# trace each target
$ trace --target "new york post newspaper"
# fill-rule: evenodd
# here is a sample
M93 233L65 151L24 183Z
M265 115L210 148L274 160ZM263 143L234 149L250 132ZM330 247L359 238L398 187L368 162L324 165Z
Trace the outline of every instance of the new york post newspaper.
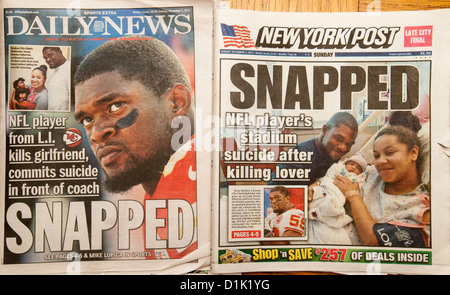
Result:
M24 1L2 1L2 74L1 144L1 273L17 274L180 273L191 272L209 265L210 255L210 175L209 166L211 153L202 148L201 131L205 117L210 116L212 85L212 4L208 1L157 1L134 3L125 1Z
M220 118L218 148L215 156L213 210L214 222L212 270L219 273L250 271L328 271L348 273L449 273L449 169L448 142L449 128L448 21L449 11L346 13L297 13L237 11L222 9L215 12L215 112Z

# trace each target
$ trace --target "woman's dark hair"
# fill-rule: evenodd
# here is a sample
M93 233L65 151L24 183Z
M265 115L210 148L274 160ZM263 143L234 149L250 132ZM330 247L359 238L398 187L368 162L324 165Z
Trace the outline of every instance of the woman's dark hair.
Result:
M46 79L47 75L47 69L48 69L46 65L40 65L40 66L33 69L33 71L36 70L40 70L43 74Z
M402 126L406 128L410 129L417 133L422 127L420 123L420 119L416 116L410 111L396 111L391 114L389 118L389 124L395 126Z

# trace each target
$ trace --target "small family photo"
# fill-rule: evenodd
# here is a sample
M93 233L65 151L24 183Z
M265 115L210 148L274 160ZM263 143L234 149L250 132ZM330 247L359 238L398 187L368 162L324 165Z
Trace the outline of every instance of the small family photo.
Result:
M70 96L71 74L70 55L71 51L69 46L52 47L48 46L18 45L11 45L9 48L10 59L9 60L9 108L11 110L70 111Z

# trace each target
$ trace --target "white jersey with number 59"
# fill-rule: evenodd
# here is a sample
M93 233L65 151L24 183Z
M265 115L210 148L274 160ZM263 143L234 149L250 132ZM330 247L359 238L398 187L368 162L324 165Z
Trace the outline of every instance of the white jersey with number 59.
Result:
M293 231L299 233L302 237L305 231L304 212L298 209L291 209L275 217L273 225L273 233L274 237L282 237L286 231Z

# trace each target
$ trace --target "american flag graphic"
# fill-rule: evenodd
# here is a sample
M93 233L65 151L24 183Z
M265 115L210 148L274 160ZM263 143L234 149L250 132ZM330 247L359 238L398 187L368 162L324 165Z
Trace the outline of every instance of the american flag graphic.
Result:
M225 47L235 46L239 48L257 48L254 43L250 35L250 32L247 27L243 26L231 25L227 25L222 23L221 26L222 34Z

